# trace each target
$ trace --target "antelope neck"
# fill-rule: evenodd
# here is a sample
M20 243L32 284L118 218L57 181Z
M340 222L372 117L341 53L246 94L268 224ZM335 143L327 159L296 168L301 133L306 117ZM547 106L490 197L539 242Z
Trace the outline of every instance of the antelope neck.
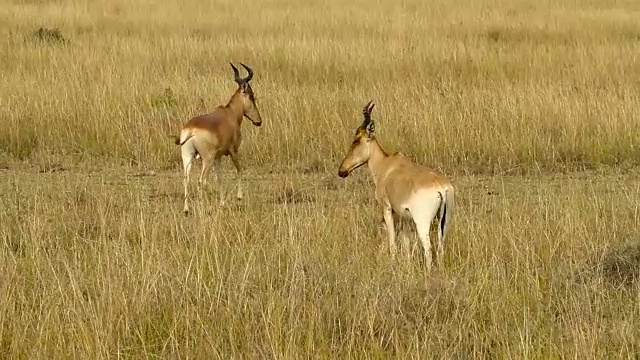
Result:
M371 174L376 185L379 179L385 172L386 167L385 161L389 156L380 145L374 137L369 145L370 149L370 154L368 162L368 166Z
M243 105L243 101L240 87L233 95L226 106L235 116L238 123L240 123L244 114Z

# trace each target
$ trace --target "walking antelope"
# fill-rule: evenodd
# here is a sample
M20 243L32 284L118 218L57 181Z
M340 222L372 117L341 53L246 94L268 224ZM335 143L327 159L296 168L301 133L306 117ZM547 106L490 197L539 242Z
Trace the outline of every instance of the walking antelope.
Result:
M363 109L364 121L357 129L350 150L342 162L339 169L339 176L343 178L348 176L351 172L362 165L367 164L374 181L376 198L382 207L383 217L386 226L391 255L395 256L396 250L394 220L394 214L401 216L410 216L414 221L419 238L422 243L426 260L427 270L431 269L432 259L431 246L429 232L434 219L438 219L438 243L436 249L437 262L438 266L443 266L444 240L451 220L454 200L454 189L450 182L438 172L412 162L399 153L389 154L383 150L374 135L374 123L371 117L371 112L375 104L370 101Z
M237 198L241 199L243 195L241 185L242 170L238 152L241 141L241 125L243 117L247 118L256 126L260 126L262 122L260 113L257 107L253 90L249 82L253 76L253 70L247 66L241 63L248 73L247 78L241 78L237 68L231 63L234 74L234 80L238 84L238 88L232 96L226 105L218 107L211 113L194 117L187 122L181 130L180 137L176 139L175 143L181 146L182 159L184 174L184 212L189 213L188 197L188 186L190 178L190 174L194 159L200 157L202 161L202 167L199 179L200 186L206 183L206 174L209 166L217 167L222 156L229 155L237 171L237 183L238 189Z

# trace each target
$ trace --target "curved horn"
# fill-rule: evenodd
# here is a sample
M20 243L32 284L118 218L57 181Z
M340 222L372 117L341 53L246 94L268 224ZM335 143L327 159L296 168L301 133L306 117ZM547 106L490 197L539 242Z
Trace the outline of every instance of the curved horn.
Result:
M375 102L374 104L372 99L370 102L371 105L368 108L368 112L370 115L372 111L375 106Z
M239 70L231 63L230 64L234 72L234 79L236 83L241 84L243 81L239 74Z
M246 65L242 63L241 62L241 66L245 68L248 73L248 76L242 81L249 82L253 77L253 70Z
M375 105L374 103L373 105L373 100L372 100L368 102L363 109L364 122L364 126L365 125L372 121L371 118L371 112Z

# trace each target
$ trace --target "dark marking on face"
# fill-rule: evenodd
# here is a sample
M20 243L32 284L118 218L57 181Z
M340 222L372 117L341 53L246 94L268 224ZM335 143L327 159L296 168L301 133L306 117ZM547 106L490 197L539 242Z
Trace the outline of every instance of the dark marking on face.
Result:
M247 82L244 87L243 92L248 96L251 101L255 103L256 98L252 88Z

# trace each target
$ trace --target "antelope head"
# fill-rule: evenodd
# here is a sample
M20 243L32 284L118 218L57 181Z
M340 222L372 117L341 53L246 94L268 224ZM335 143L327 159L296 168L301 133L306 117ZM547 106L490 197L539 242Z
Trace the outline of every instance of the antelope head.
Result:
M349 151L340 166L338 175L343 178L348 176L352 171L368 162L371 152L370 146L371 142L374 138L374 134L375 128L373 120L371 118L371 112L375 105L372 100L366 104L363 110L364 119L361 125L357 129Z
M250 83L249 83L253 76L253 70L241 62L241 66L248 72L248 76L245 78L240 77L238 69L232 64L230 64L234 72L234 80L239 86L239 91L241 95L243 110L243 116L252 122L256 126L261 126L262 122L260 113L257 107L254 93Z

